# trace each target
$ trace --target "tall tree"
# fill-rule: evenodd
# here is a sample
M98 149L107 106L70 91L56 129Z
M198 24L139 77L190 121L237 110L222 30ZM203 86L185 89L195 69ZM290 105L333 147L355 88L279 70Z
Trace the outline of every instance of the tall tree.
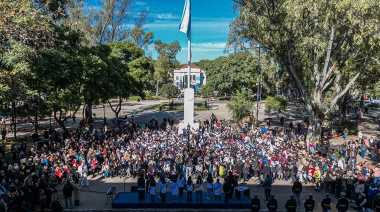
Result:
M259 70L257 57L256 59L253 54L249 52L238 52L225 57L219 57L212 61L207 66L209 67L206 69L207 80L207 84L214 88L214 90L218 90L221 94L230 93L235 93L244 89L250 89L254 88L257 81L258 71Z
M179 62L176 58L177 53L181 50L181 47L178 41L173 41L172 43L168 44L169 43L164 43L160 40L156 40L154 44L154 49L158 52L158 56L157 60L154 65L155 69L155 74L154 74L156 79L160 79L160 82L166 83L169 78L169 75L173 70L179 66Z
M239 11L239 16L232 22L229 38L229 48L240 48L259 44L265 51L272 58L286 70L294 83L304 102L309 116L309 124L306 142L320 140L322 122L328 115L337 102L354 84L363 72L378 66L377 56L379 51L380 44L378 35L380 10L378 8L378 0L345 0L337 1L321 0L317 1L313 0L234 0L236 7ZM347 75L349 79L344 85L341 79Z

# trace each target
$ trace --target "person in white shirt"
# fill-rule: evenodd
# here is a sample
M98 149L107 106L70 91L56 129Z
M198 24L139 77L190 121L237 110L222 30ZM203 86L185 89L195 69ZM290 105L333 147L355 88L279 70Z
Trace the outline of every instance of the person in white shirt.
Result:
M171 201L173 202L177 202L177 197L179 193L179 185L180 183L178 179L177 181L177 177L174 177L173 181L170 184L171 191L173 200Z
M219 178L217 178L217 182L214 183L213 186L214 193L215 197L215 201L218 202L222 201L220 199L222 185L219 180Z
M82 161L81 166L79 166L77 171L79 175L80 181L80 185L83 187L84 186L88 187L89 185L88 178L87 180L87 175L88 169L84 162L83 163Z

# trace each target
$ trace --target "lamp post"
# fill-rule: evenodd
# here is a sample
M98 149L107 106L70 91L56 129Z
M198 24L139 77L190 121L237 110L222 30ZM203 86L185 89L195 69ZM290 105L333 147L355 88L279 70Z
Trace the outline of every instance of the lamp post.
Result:
M188 122L187 128L187 132L188 140L187 138L188 144L188 151L190 151L190 131L191 127L189 123Z
M256 98L257 102L256 109L256 124L258 127L259 123L258 119L259 113L259 102L260 88L261 72L261 65L260 56L261 48L259 45L258 50L259 48L258 59L259 66L258 68L258 72L257 93Z
M104 119L104 125L106 125L106 121L105 112L105 105L103 103L103 111L104 117L103 115Z

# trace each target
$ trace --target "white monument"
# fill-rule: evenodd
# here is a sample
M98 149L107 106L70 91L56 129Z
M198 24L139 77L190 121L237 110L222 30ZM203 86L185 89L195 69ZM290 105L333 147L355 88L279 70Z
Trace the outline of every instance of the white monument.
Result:
M185 0L185 4L182 18L181 23L179 29L179 31L186 33L187 33L188 41L188 81L187 85L188 85L186 89L184 89L184 120L179 123L178 134L182 134L183 130L187 130L189 125L191 131L194 131L199 129L199 125L198 123L194 123L194 89L190 87L190 83L191 61L191 40L190 38L191 32L190 28L191 24L191 13L190 6L191 0Z

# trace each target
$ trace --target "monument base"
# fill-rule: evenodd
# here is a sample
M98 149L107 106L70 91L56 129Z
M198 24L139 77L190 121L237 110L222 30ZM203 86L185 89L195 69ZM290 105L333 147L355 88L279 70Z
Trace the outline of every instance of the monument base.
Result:
M183 129L187 130L187 125L189 124L191 127L191 131L197 131L199 128L199 123L186 123L183 121L182 120L179 124L178 129L178 133L179 135L183 134Z

